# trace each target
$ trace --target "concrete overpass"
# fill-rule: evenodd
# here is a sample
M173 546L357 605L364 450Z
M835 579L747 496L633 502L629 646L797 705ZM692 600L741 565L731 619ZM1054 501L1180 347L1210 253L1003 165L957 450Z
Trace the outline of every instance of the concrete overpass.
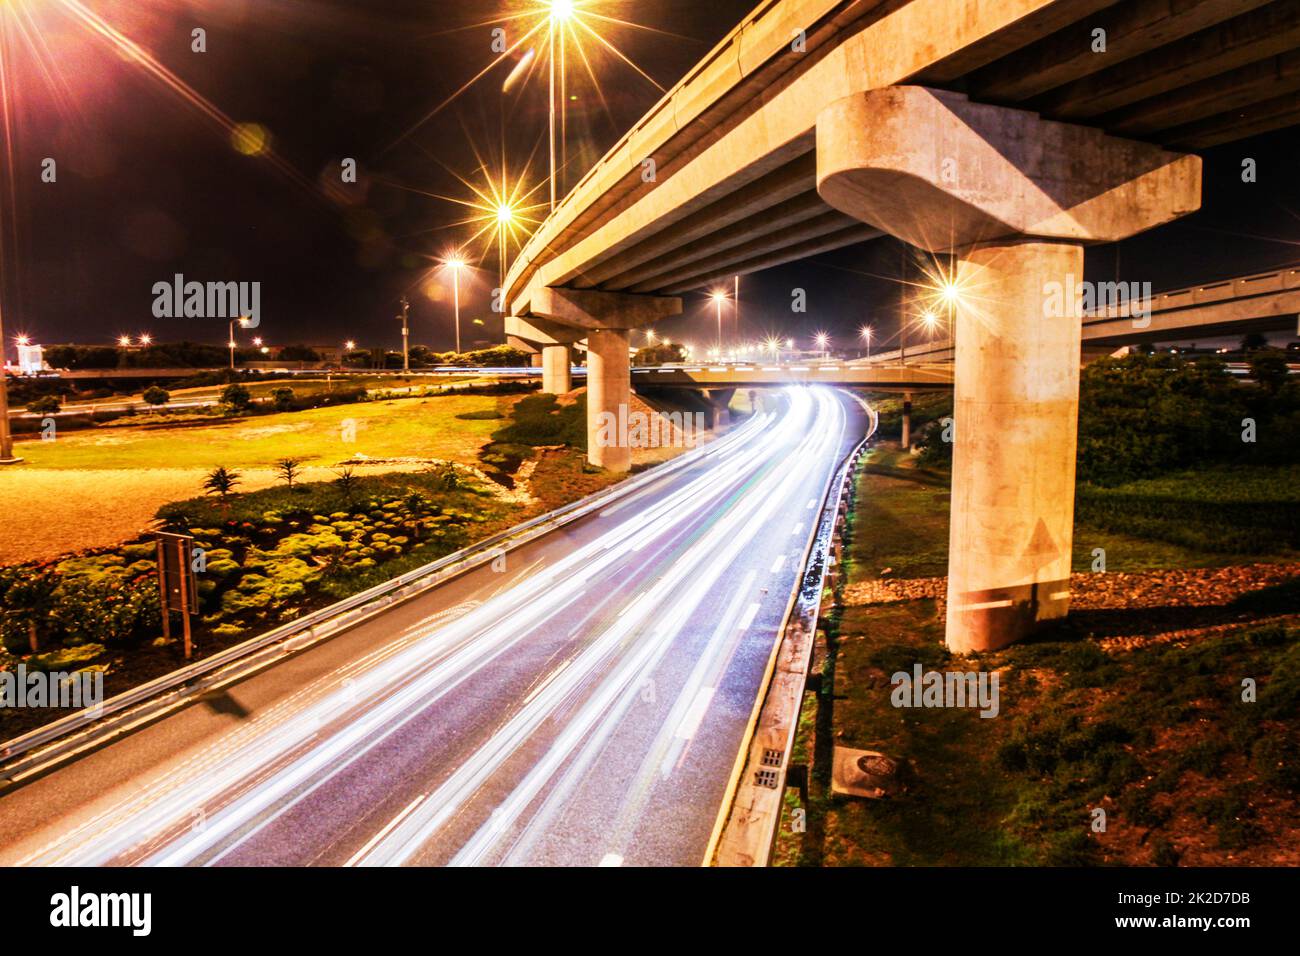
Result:
M677 366L633 368L632 385L640 387L748 388L797 384L811 385L818 384L860 388L889 392L951 389L953 384L952 368L944 365L908 365L864 366L847 363L820 363L800 365L759 365Z
M1300 318L1300 265L1157 293L1150 299L1149 316L1134 317L1125 308L1117 306L1083 313L1082 343L1085 352L1108 351L1121 346L1143 342L1159 342L1297 329ZM954 354L952 339L945 337L880 353L854 364L889 364L907 360L934 363L952 362Z
M569 347L588 341L592 463L619 471L630 467L630 448L600 446L597 423L630 400L629 332L681 310L680 293L888 233L932 253L955 255L959 281L981 290L978 301L957 314L956 419L947 641L959 652L1003 646L1068 610L1081 317L1073 303L1053 322L1041 321L1044 287L1083 277L1083 244L1119 240L1193 212L1200 204L1200 160L1183 152L1293 124L1300 116L1296 62L1300 38L1300 5L1288 0L765 0L597 164L533 235L504 280L508 335L543 352L548 389L568 388Z

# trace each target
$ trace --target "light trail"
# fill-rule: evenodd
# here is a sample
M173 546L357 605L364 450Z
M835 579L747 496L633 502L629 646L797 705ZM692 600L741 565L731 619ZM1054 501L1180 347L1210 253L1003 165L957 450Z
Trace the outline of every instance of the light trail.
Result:
M629 714L642 686L665 666L685 667L684 683L666 684L668 715L656 725L619 802L613 834L626 843L658 781L680 765L709 721L734 658L755 625L771 559L789 546L784 532L772 532L807 500L810 462L830 462L843 436L845 415L840 401L825 389L791 388L786 412L757 415L710 446L706 465L663 481L660 495L610 517L600 516L597 533L547 564L523 563L531 571L477 600L421 617L389 645L328 674L192 757L66 830L20 862L50 865L207 865L236 862L266 843L291 813L313 805L412 736L438 706L456 705L488 675L505 673L541 650L526 687L497 701L489 724L465 729L451 762L437 764L425 787L407 791L387 816L352 805L341 859L358 866L427 862L431 844L453 864L518 863L554 830L570 794L583 785L615 736L639 725ZM731 570L763 536L778 535L755 569L737 577ZM508 787L493 812L484 807L487 782ZM770 620L757 639L768 649L775 634ZM720 591L727 605L715 618L709 606Z

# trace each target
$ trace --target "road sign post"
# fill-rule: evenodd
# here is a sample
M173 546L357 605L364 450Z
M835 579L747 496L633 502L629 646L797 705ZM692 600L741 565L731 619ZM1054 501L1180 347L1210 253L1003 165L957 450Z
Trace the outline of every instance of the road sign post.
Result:
M159 582L164 638L170 640L170 615L172 611L179 611L182 619L184 654L188 661L192 655L191 615L198 612L197 584L193 568L193 537L168 533L159 533L157 537Z

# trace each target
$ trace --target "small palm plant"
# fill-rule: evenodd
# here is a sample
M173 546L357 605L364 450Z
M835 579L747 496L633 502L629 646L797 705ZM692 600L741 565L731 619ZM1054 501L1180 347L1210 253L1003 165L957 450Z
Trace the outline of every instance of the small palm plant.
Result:
M335 483L347 504L351 505L359 488L360 480L350 467L345 467L340 471L336 472L336 478Z
M240 481L240 473L223 467L217 467L206 476L203 485L206 493L219 495L223 502Z
M294 458L286 458L277 461L275 467L276 473L281 480L285 481L291 491L295 482L301 476L301 460Z

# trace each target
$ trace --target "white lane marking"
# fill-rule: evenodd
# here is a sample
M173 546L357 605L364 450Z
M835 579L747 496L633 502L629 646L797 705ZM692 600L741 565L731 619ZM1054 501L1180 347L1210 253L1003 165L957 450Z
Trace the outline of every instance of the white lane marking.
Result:
M750 604L737 626L739 630L747 630L753 622L761 606L759 602L755 602Z
M812 510L815 506L818 499L814 498L809 500L806 506L806 510Z
M770 571L771 574L777 574L782 570L787 559L787 555L781 554L775 561Z
M624 861L624 857L615 853L607 853L601 860L598 865L600 867L621 867Z
M793 528L791 534L793 535L797 535L801 532L803 527L802 523L796 523Z
M697 693L690 707L680 723L675 733L675 738L689 740L693 738L699 727L715 693L715 689L711 687L701 687Z
M404 819L426 798L428 794L422 794L416 798L402 811L377 833L343 865L351 868Z

